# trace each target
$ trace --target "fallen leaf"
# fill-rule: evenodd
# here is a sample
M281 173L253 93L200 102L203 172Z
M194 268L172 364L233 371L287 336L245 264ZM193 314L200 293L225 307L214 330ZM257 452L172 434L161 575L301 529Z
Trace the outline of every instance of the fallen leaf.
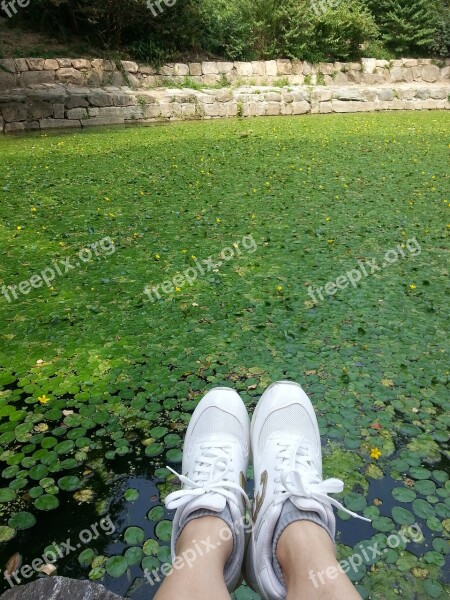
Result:
M57 569L54 564L46 564L39 567L38 571L45 574L49 576L52 576L56 575Z
M22 562L22 556L17 551L16 553L12 555L6 563L5 572L4 571L5 576L11 576L18 571L21 566Z

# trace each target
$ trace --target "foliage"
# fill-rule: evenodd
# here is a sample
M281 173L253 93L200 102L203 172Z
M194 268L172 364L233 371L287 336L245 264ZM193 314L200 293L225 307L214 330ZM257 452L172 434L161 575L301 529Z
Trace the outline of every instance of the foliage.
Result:
M387 48L392 50L397 56L414 55L422 55L430 49L437 34L437 25L436 16L443 5L443 1L429 0L371 0L372 9L375 14L380 28L382 40Z
M436 33L431 44L432 51L441 57L450 57L450 0L443 0L442 4L437 6L436 19Z
M434 53L442 58L449 53L449 0L294 0L182 0L167 6L162 2L160 11L157 0L149 7L146 0L101 0L91 4L83 0L34 0L26 10L19 11L14 20L35 28L50 32L66 42L75 34L91 48L93 44L100 45L104 52L126 51L138 60L158 65L192 55L221 57L226 60L238 60L295 58L312 61L352 60L370 54L380 57Z
M1 286L19 282L108 235L115 241L115 253L90 261L10 302L0 293L0 511L0 561L3 565L23 544L32 557L43 554L34 544L75 539L82 527L75 515L96 513L101 479L107 491L107 508L117 528L114 539L100 534L94 554L82 547L58 573L73 575L74 561L94 581L117 582L123 596L138 598L127 591L145 568L157 568L168 559L171 515L163 507L164 496L174 489L174 476L164 468L168 461L179 470L183 432L202 393L214 386L234 386L251 412L269 382L285 378L300 381L315 405L321 431L326 476L342 476L346 485L340 501L373 519L373 525L338 522L338 529L355 547L338 546L339 559L358 552L358 544L387 546L386 538L415 519L427 537L421 545L403 543L375 565L363 564L355 575L362 597L395 599L399 588L412 599L445 598L442 573L450 529L448 462L449 417L447 341L447 257L443 249L448 242L448 169L441 159L448 146L448 115L436 111L285 118L181 123L168 127L112 129L66 134L44 133L0 140ZM259 247L252 255L244 252L181 290L152 303L143 292L146 285L155 285L242 239L251 234ZM307 288L322 286L362 264L381 263L388 249L403 248L405 257L314 305ZM416 236L422 250L415 258L406 251L407 240ZM109 464L123 477L116 483L108 478ZM253 598L245 587L236 598Z

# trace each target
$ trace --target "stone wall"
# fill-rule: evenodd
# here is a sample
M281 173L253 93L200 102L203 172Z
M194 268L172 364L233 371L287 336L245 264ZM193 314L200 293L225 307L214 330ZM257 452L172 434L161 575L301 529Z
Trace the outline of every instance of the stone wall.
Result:
M0 130L6 133L18 131L63 128L74 128L127 123L150 123L175 120L204 119L241 116L241 117L338 113L396 110L450 109L450 84L399 84L379 86L359 85L341 87L309 86L295 86L283 88L263 87L248 87L196 90L180 89L134 90L128 87L107 86L103 88L94 88L48 83L0 91Z
M57 84L94 87L117 86L146 89L157 86L183 83L187 77L196 84L208 86L227 85L270 85L282 81L290 85L313 85L340 86L360 84L369 85L382 85L392 83L428 83L446 82L450 81L450 59L436 66L431 59L405 59L389 61L366 58L354 63L320 63L315 65L300 60L282 60L243 62L201 62L184 64L176 63L165 65L159 70L129 61L116 62L100 59L93 60L64 58L60 59L0 59L0 90L37 84Z

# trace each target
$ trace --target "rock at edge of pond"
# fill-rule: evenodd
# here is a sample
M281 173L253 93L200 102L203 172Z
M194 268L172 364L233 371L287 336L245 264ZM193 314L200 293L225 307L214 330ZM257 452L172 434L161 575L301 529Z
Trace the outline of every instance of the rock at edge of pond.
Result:
M17 586L7 591L0 596L0 600L67 600L71 599L82 600L123 600L121 597L109 591L102 585L87 581L76 580L58 576L39 579L26 585Z

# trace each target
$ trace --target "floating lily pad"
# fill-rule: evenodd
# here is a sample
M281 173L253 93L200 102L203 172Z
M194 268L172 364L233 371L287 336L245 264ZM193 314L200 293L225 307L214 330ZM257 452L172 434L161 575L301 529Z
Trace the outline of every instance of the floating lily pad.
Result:
M71 451L74 447L74 442L71 440L66 440L62 442L61 442L54 447L55 451L59 454L66 454Z
M89 579L93 581L97 581L102 579L106 573L105 569L101 567L96 567L91 570L88 575Z
M425 519L434 516L435 511L432 505L426 501L421 499L415 499L412 505L414 513L419 517Z
M139 547L130 547L125 551L124 556L127 561L127 562L130 567L138 563L142 560L143 556L143 550Z
M42 464L38 464L30 469L29 473L29 477L34 480L38 480L38 481L42 479L46 476L48 472L48 468L44 465Z
M163 520L156 524L155 531L158 538L162 541L168 541L171 539L172 529L172 522L167 520Z
M126 543L132 545L139 545L143 543L145 538L145 534L143 529L139 527L132 526L132 527L127 528L124 534L124 538Z
M158 439L162 438L163 437L168 433L168 429L165 427L155 427L151 429L150 433L153 438Z
M172 562L171 550L169 546L160 546L158 550L157 556L160 561L164 564L171 564Z
M25 511L21 511L16 513L9 519L8 524L12 528L20 530L31 528L36 523L36 519L33 514Z
M125 557L119 556L115 556L107 560L106 565L106 571L111 577L118 578L122 576L126 572L128 568L128 563Z
M33 499L37 498L43 494L44 492L43 488L40 486L36 486L34 487L30 488L28 492L31 498Z
M0 543L6 542L10 540L14 537L16 533L15 529L9 526L0 526Z
M434 493L436 489L436 485L433 481L425 479L423 479L415 482L414 489L416 492L422 495L426 496L434 494Z
M67 491L74 491L80 487L81 486L81 482L79 478L75 476L67 476L60 478L58 481L58 485L62 490Z
M147 539L143 546L143 550L144 554L148 556L152 556L156 555L158 551L159 545L157 541L153 539Z
M125 500L132 502L136 501L139 497L139 491L133 488L130 488L125 491L124 496Z
M159 455L163 452L164 448L163 448L162 444L156 443L154 443L146 447L145 452L146 456L154 457Z
M78 561L82 567L86 567L90 566L95 556L95 554L94 550L90 548L87 548L81 552L78 557Z
M163 506L155 506L148 512L147 516L148 520L153 521L161 521L164 517L164 513L165 511Z
M359 512L363 510L367 506L367 502L365 497L361 494L356 493L352 492L344 496L344 501L346 508L354 512Z
M174 449L167 450L166 454L167 460L172 463L180 463L182 462L183 454L181 450L179 449Z
M37 498L34 502L34 506L40 510L47 511L55 509L59 506L59 500L53 495L49 494L45 494Z
M395 527L393 520L387 517L381 516L377 517L372 520L372 525L375 530L383 532L388 532L392 531Z
M432 579L428 579L424 581L424 589L426 593L429 598L440 598L441 594L444 592L444 588L440 582Z
M393 507L392 512L392 516L395 522L400 525L410 525L414 524L416 520L414 515L409 511L401 507Z
M0 503L4 503L9 502L15 499L16 495L16 493L13 489L9 488L0 488Z
M152 571L157 570L160 566L161 564L159 560L156 556L145 556L142 561L141 563L141 567L144 572L147 571L151 575Z
M392 490L392 494L394 498L398 501L407 503L411 502L416 498L416 494L414 490L407 488L397 487Z

